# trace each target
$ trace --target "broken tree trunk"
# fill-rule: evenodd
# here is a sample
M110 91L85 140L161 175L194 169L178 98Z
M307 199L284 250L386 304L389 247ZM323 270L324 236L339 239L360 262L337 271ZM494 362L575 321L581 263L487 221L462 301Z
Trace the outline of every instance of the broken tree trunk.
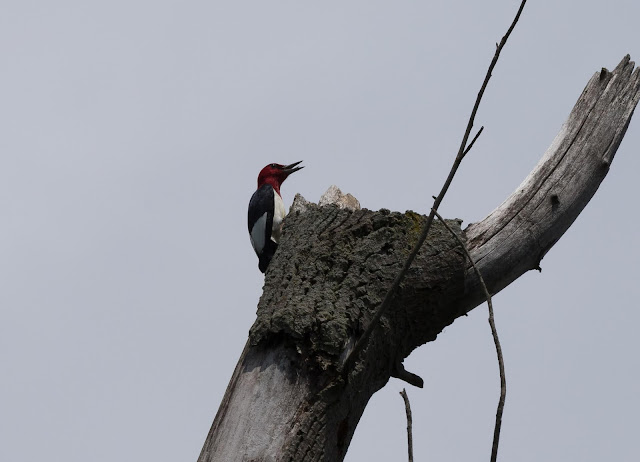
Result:
M433 339L453 321L485 300L477 277L455 239L437 222L385 315L352 369L342 372L342 366L355 341L359 338L420 234L425 217L411 212L400 214L387 211L349 210L332 205L321 207L298 198L292 206L278 250L266 274L264 291L258 306L258 315L202 450L198 462L265 461L342 461L358 422L371 396L394 375L418 385L421 379L403 370L402 361L412 350ZM605 176L640 97L640 72L627 55L612 73L604 69L591 78L563 127L539 163L514 193L485 219L461 231L459 221L448 222L465 241L491 292L495 294L528 270L538 268L541 259L570 226L594 194Z

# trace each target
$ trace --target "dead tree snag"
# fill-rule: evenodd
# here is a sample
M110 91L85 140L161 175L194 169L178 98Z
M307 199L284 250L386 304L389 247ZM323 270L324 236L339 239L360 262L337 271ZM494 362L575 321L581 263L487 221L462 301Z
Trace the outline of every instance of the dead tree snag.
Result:
M466 260L459 243L437 221L388 309L353 368L340 375L341 366L393 280L421 230L424 217L414 213L376 212L303 203L299 198L288 216L280 246L266 274L264 292L258 307L258 314L198 461L341 461L369 398L401 369L401 361L415 348L436 338L445 326L486 300L477 276ZM604 70L593 75L563 127L539 163L518 189L486 218L462 231L458 221L449 222L466 244L491 292L495 294L528 270L538 268L542 258L572 224L606 175L640 97L640 72L626 56L612 73Z

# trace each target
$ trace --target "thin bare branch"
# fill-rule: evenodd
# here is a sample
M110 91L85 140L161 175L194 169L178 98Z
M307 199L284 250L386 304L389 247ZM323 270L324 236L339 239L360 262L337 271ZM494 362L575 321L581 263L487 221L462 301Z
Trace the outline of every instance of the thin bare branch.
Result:
M428 217L424 227L418 240L384 298L364 332L358 340L344 362L342 370L344 376L346 376L360 353L367 343L371 334L378 324L380 319L388 308L393 297L427 237L434 219L434 213L438 208L448 190L453 179L467 151L467 144L474 122L476 114L484 93L501 52L516 24L527 1L523 0L511 25L497 47L480 90L478 94L456 157L448 176L440 192L434 201L431 212ZM481 129L470 145L469 149L481 131Z
M405 389L403 389L400 393L404 401L407 420L407 427L408 449L408 461L413 462L413 451L412 428L412 416L409 399Z
M475 143L476 139L477 140L484 129L484 126L481 126L481 127L477 133L474 137L471 142L464 151L462 156L466 156L466 155L471 149Z
M492 447L491 462L495 462L497 459L501 425L506 395L506 380L503 355L494 319L494 313L491 295L486 285L481 273L471 256L465 244L460 238L440 215L437 211L433 210L437 217L458 241L463 249L468 259L471 263L479 279L487 301L489 313L489 321L497 355L499 368L501 388L500 397L496 413L496 419L494 429L494 435Z

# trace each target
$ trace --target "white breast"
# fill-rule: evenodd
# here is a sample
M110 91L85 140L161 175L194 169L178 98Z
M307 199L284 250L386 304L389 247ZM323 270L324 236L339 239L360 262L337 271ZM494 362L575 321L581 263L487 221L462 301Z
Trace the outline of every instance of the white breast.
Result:
M282 223L286 215L286 210L284 204L280 195L273 190L274 198L274 213L272 230L271 239L278 244L280 236L282 227Z

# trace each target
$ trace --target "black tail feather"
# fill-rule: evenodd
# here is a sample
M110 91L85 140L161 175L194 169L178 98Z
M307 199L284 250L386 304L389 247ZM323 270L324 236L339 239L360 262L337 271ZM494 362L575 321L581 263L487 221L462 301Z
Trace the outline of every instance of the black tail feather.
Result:
M273 241L270 238L266 243L259 257L259 268L262 273L265 273L268 266L276 250L278 245Z

